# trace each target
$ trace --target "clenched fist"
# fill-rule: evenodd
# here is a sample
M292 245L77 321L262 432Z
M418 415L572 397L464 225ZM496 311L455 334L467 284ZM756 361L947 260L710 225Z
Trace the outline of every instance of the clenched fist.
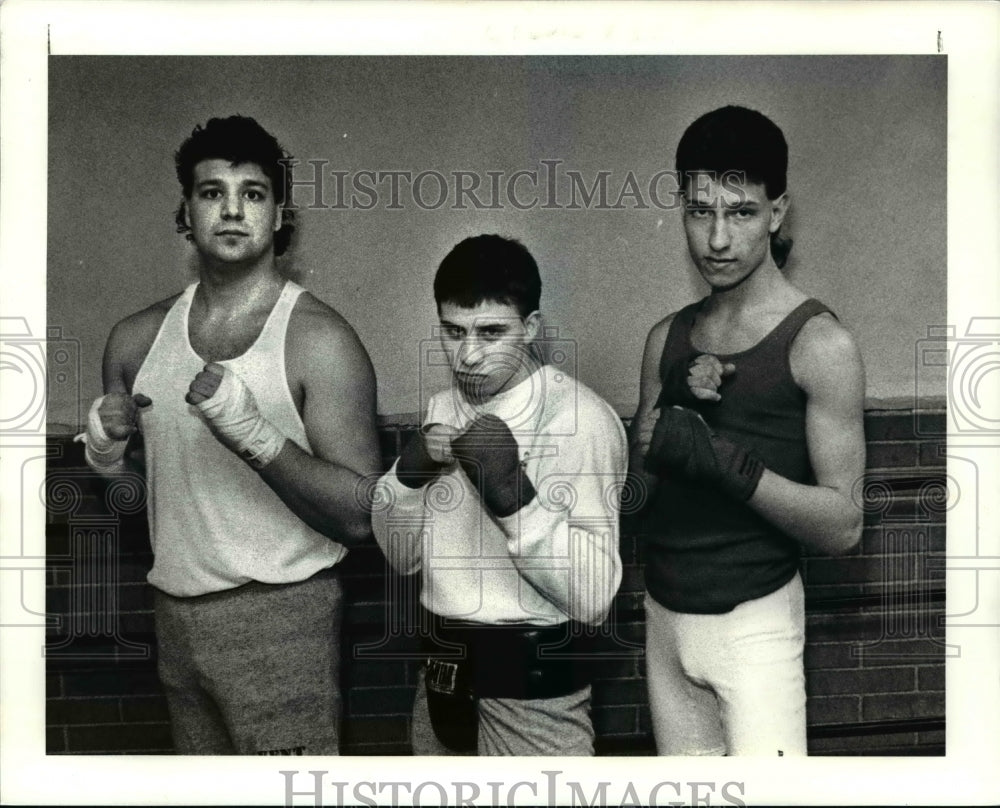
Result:
M533 500L536 494L534 487L521 466L518 443L505 422L495 415L482 415L474 421L466 431L452 442L452 453L482 497L485 505L498 517L510 516Z
M260 413L254 395L237 373L217 363L210 363L192 379L185 400L200 411L211 431L220 442L257 470L262 469L275 459L283 447L287 438Z
M686 363L678 362L673 364L662 381L662 386L655 407L682 406L691 407L705 401L716 402L721 400L720 388L725 378L736 372L736 365L732 363L724 363L712 354L700 354Z
M107 437L113 440L126 440L137 431L139 415L141 409L149 406L152 402L150 398L142 394L129 395L123 392L105 394L99 401L97 411L101 426Z

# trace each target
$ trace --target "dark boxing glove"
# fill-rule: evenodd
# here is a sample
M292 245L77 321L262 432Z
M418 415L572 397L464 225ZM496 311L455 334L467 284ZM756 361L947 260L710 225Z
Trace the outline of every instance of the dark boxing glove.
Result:
M534 487L521 466L517 441L504 421L496 416L487 414L478 417L464 433L453 441L451 445L453 455L480 494L486 507L498 517L510 516L532 501L536 495Z
M419 488L433 480L452 459L447 444L455 431L441 424L431 423L423 426L412 436L400 454L396 467L396 475L402 484L413 489Z
M735 498L745 501L753 495L765 468L762 460L750 451L715 433L696 412L679 407L671 407L661 410L645 461L645 470L658 474L663 473L677 475L689 481L706 483L718 487Z

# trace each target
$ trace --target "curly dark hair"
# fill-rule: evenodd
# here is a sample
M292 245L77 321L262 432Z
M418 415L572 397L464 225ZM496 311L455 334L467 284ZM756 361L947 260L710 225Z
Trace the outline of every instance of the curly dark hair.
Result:
M249 163L257 164L270 180L277 204L283 205L291 197L292 175L289 161L293 159L272 134L268 133L254 118L236 115L225 118L210 118L204 126L197 125L175 154L176 174L182 188L183 198L175 214L176 232L186 234L187 240L193 240L185 220L186 204L192 193L195 164L208 159L226 159L234 165ZM275 256L282 256L289 247L295 230L294 211L285 205L282 209L282 225L274 237Z
M434 295L437 306L445 302L453 303L466 308L472 308L485 301L495 302L516 307L521 316L525 317L538 309L542 284L536 262L525 246L518 241L497 235L480 235L465 239L456 245L442 261L434 279Z

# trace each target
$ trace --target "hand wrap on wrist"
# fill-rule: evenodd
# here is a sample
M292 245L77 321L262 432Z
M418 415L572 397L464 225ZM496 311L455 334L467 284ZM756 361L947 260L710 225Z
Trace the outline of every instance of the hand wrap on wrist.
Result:
M738 500L748 500L754 493L765 468L763 461L752 452L713 432L695 412L679 407L669 407L661 411L645 461L645 469L653 473L676 474L688 480L715 485Z
M476 419L468 430L452 442L452 452L483 499L485 505L498 517L510 516L531 502L536 497L536 491L521 465L517 441L504 421L493 415L483 415Z
M119 473L125 471L124 455L129 438L118 440L109 437L104 429L99 412L100 407L104 401L105 396L101 396L94 401L88 413L86 431L80 435L76 436L75 440L85 442L85 459L89 466L99 473L106 474Z
M220 441L258 471L274 460L280 452L287 438L260 414L251 391L237 374L225 367L222 379L215 393L209 398L195 405L206 419L210 428Z

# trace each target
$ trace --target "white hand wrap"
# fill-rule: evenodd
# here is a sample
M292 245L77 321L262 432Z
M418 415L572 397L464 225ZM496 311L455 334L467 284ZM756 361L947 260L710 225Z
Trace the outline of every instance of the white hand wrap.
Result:
M86 431L75 438L77 442L81 441L85 443L85 459L90 467L101 474L111 474L120 473L126 470L124 455L129 439L117 440L113 439L108 436L102 424L99 409L106 396L101 396L95 400L89 410Z
M210 427L219 440L257 470L264 468L280 453L286 439L259 411L252 393L239 376L226 368L218 388L213 395L196 406L207 420Z

